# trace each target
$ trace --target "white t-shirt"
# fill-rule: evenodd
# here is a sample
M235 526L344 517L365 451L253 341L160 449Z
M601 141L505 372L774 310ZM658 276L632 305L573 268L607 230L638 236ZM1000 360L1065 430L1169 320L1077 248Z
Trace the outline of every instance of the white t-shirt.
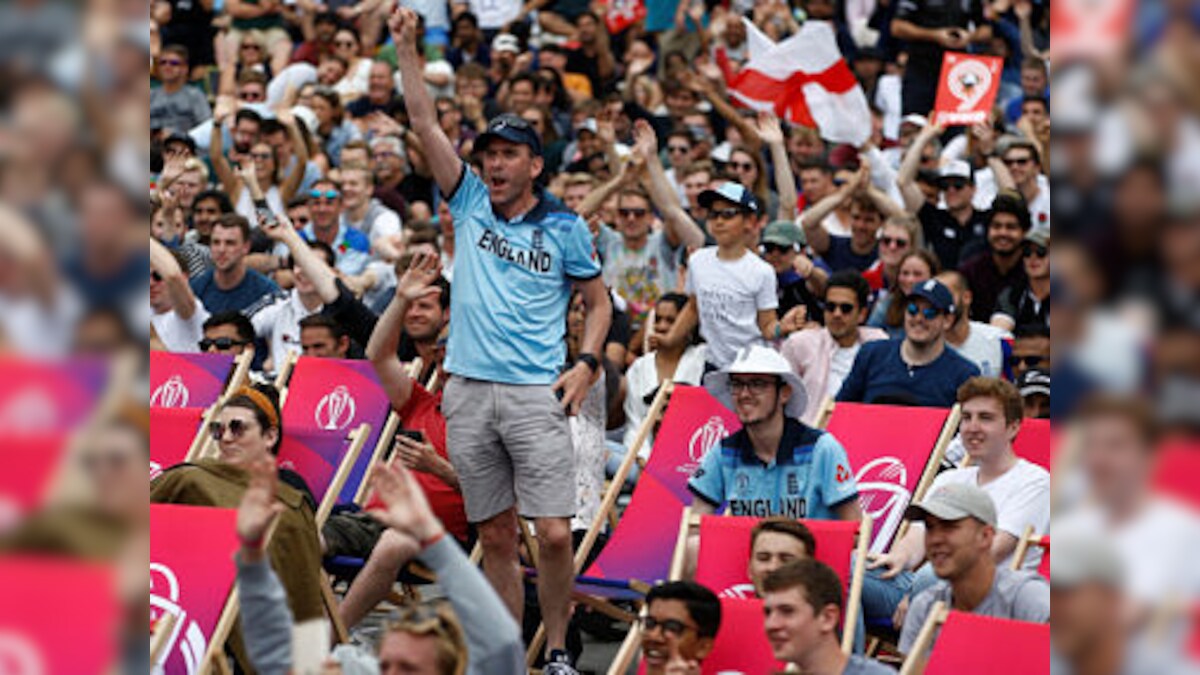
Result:
M1008 332L998 327L971 320L967 340L960 346L951 346L959 354L973 363L980 369L982 375L988 377L999 377L1003 374L1004 363L1003 340L1011 336Z
M1050 182L1044 174L1039 174L1036 179L1038 190L1038 196L1028 204L1032 223L1034 228L1050 228ZM998 191L994 176L990 168L985 168L975 172L976 193L973 199L973 206L980 211L989 211Z
M1050 522L1050 475L1045 469L1024 459L1018 459L1017 463L1006 473L985 485L980 485L978 481L979 466L974 466L947 471L938 475L927 494L932 495L943 486L951 484L970 484L979 487L991 497L996 508L998 531L1006 532L1020 540L1027 526L1033 525L1035 534L1047 533ZM1026 570L1036 570L1041 558L1041 547L1031 547L1023 566ZM1011 554L999 564L1007 567L1011 561Z
M401 233L402 225L399 215L393 210L385 206L376 199L372 198L373 204L369 207L362 221L351 221L345 212L340 217L343 224L361 231L366 234L373 247L377 239Z
M1101 537L1110 542L1122 560L1125 570L1126 588L1131 596L1140 601L1156 605L1169 598L1186 606L1200 597L1200 567L1195 563L1200 557L1200 519L1186 508L1167 499L1153 498L1142 512L1126 523L1114 525L1102 509L1091 503L1057 516L1051 534L1051 544L1057 534Z
M719 367L724 367L733 361L739 349L755 344L764 344L757 322L758 310L777 310L776 276L773 268L756 255L747 251L736 261L720 260L717 255L718 247L712 246L697 251L689 260L689 272L686 283L686 293L697 296L700 332L708 345L708 361Z
M151 318L151 323L158 336L168 351L180 353L199 353L199 341L203 338L203 324L211 315L197 298L195 302L195 311L190 319L185 320L173 309L161 314L154 314Z
M273 364L277 367L282 364L285 355L292 353L298 354L302 353L300 321L310 315L320 312L323 306L310 310L304 307L296 290L292 289L287 296L260 310L250 318L257 336L268 341L270 346L270 354Z
M249 221L251 228L258 228L259 224L254 203L248 188L243 187L235 206L235 212L244 217ZM283 214L287 212L278 186L272 184L263 195L270 209L274 214Z
M861 347L861 343L856 343L850 347L837 347L831 360L825 395L830 399L835 399L845 379L851 371L854 361Z

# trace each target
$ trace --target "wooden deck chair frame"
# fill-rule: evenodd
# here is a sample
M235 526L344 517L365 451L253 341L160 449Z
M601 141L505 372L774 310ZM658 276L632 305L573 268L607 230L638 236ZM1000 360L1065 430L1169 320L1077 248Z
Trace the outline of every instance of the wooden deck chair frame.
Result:
M909 653L906 657L898 675L916 675L923 671L924 666L927 662L926 655L932 644L935 632L946 620L949 614L949 610L944 602L938 601L933 606L926 620L918 634Z
M910 504L922 501L936 477L949 445L957 433L961 418L961 405L956 403L950 410L944 423L941 431L927 461L921 476L912 494ZM893 543L902 538L909 528L909 522L906 518L900 525L893 539Z
M355 428L349 436L351 443L336 472L330 486L320 504L315 515L316 526L319 530L328 518L346 480L370 433L370 425L365 423ZM207 675L213 669L222 674L230 672L224 659L215 657L223 650L239 611L236 583L232 588L209 643L209 648L199 671L200 675ZM321 572L321 592L326 611L329 616L334 637L340 643L348 642L349 634L337 611L337 604L328 576ZM274 523L265 540L268 545L274 530Z
M866 559L870 544L873 522L870 516L864 514L860 522L855 550L855 561L852 571L843 620L842 652L851 654L861 603L861 599L866 567ZM694 533L698 533L702 516L686 506L680 520L680 527L672 559L669 579L675 582L682 579L686 561L688 539ZM632 620L630 629L610 667L609 675L621 675L628 668L640 647L640 624Z
M1035 529L1033 525L1027 525L1014 551L1010 567L1014 571L1019 570L1024 563L1029 551L1032 547L1039 546L1042 535L1035 534Z
M672 380L668 379L663 381L636 435L632 447L628 448L626 454L606 489L599 508L575 553L573 570L576 577L581 573L604 524L608 521L609 513L615 508L617 500L641 448L646 442L654 426L664 412L674 385ZM545 627L543 622L538 628L527 650L527 664L531 666L535 663L545 640ZM573 597L607 614L606 608L611 607L611 602L593 598L584 593L573 593Z

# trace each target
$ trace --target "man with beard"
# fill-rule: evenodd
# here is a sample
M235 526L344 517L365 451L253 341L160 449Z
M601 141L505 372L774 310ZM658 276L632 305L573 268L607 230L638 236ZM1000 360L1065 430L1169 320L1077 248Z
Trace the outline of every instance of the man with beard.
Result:
M784 358L768 347L756 345L740 350L730 366L705 376L705 387L724 405L735 412L743 428L708 450L687 485L694 497L692 508L702 514L716 513L727 502L731 516L759 516L778 515L795 518L860 520L861 514L855 477L843 447L832 434L809 427L798 420L805 408L807 396L803 384Z
M546 675L576 675L565 648L571 591L574 583L570 521L577 507L574 491L561 488L576 472L567 415L575 415L599 375L599 357L611 320L611 307L588 227L581 218L534 186L543 169L541 139L526 120L509 114L494 118L474 146L482 155L482 177L464 163L438 124L434 103L422 82L421 59L417 52L417 14L398 7L389 22L406 94L406 108L433 178L449 202L456 235L464 245L457 249L451 306L455 316L446 358L445 415L452 463L460 478L468 519L478 527L486 575L519 622L525 599L518 550L519 513L535 520L539 548L537 594L546 630ZM572 286L582 293L588 315L576 364L563 372L567 348L563 338Z
M804 329L790 336L781 347L780 352L803 381L807 390L813 392L801 420L808 424L815 424L824 398L836 398L846 377L850 372L861 347L864 343L887 339L887 335L883 330L862 326L867 317L870 289L865 279L854 270L843 270L830 277L824 296L824 327Z
M973 300L973 294L962 274L953 269L938 274L935 278L951 290L956 308L952 321L945 334L947 343L961 355L976 365L982 375L990 377L1000 377L1005 374L1005 367L1011 353L1011 333L993 325L972 321L968 318Z
M971 320L988 323L996 309L998 297L1005 287L1026 283L1026 275L1022 262L1023 242L1031 227L1029 211L1020 194L1012 191L1003 191L994 199L987 227L988 252L981 253L961 264L959 268L973 292L973 303L970 315Z
M214 314L231 311L239 311L249 318L273 302L280 290L274 282L258 272L247 267L246 258L250 252L250 225L244 217L236 214L228 214L221 217L213 227L210 243L213 263L213 268L190 280L192 290L207 310Z
M1050 591L1048 582L1035 571L1011 571L1007 565L998 564L993 555L997 533L997 509L984 489L968 484L951 484L931 491L931 496L921 503L909 506L906 515L910 520L923 523L924 537L931 567L940 580L914 597L901 632L899 651L907 655L911 652L918 634L937 602L943 602L948 609L985 616L1046 624L1050 617ZM916 655L919 662L925 662L928 654Z
M958 386L979 373L978 368L946 345L945 334L953 319L955 306L951 292L944 284L932 279L915 286L908 296L904 320L905 338L863 344L837 397L838 401L873 403L883 399L893 403L948 408L954 404Z

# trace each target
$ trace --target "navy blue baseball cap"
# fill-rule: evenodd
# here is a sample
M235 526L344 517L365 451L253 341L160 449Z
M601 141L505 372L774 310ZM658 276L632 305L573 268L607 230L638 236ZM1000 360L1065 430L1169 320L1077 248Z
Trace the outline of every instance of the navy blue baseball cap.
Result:
M929 279L914 286L907 296L908 299L921 298L927 300L935 308L945 313L954 313L955 307L952 293L945 285L934 279Z
M502 139L514 143L528 146L534 155L538 156L542 155L542 146L540 136L530 123L517 115L506 113L493 118L489 123L486 132L480 135L475 144L476 149L483 150L493 139Z
M703 191L698 197L698 203L706 209L711 208L714 201L720 199L728 201L738 205L747 211L757 214L759 210L758 201L750 191L740 184L732 182L725 182L716 188Z

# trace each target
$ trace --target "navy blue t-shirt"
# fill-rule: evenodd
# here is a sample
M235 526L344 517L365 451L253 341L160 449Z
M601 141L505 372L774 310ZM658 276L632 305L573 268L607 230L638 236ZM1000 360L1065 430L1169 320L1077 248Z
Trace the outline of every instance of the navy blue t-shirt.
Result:
M929 407L951 407L955 403L959 386L968 379L980 374L978 367L948 347L935 361L922 366L910 366L901 358L901 346L904 340L900 338L863 344L837 396L837 401L872 403L884 396L891 403L904 402L913 405Z
M862 273L873 264L877 258L877 246L873 247L869 254L863 255L857 254L852 250L850 237L835 236L831 235L829 239L829 248L822 256L832 270L836 272L845 269L854 269Z
M210 314L216 314L228 311L238 311L249 317L272 302L283 293L274 282L255 270L248 269L241 283L228 291L220 290L214 280L215 270L210 269L191 280L191 288Z

